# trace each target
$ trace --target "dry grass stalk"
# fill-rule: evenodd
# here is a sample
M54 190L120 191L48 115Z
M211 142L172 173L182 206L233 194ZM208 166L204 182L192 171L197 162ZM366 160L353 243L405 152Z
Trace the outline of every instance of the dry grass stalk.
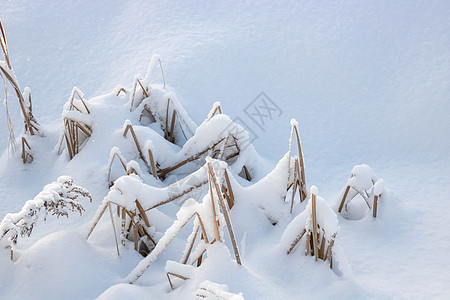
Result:
M118 158L125 172L127 172L127 162L125 158L119 153L118 152L114 152L114 153L111 160L110 160L108 165L107 168L108 170L107 175L108 181L110 188L113 184L113 182L111 180L111 171L113 162L116 157Z
M324 261L329 260L330 260L330 267L332 267L331 262L332 264L332 248L334 245L336 234L333 234L332 238L328 246L324 259Z
M315 194L312 194L312 220L313 226L312 230L313 238L313 244L315 256L315 260L317 261L318 257L318 253L317 248L318 250L317 231L317 225L316 206L316 201Z
M108 207L108 202L104 202L100 208L99 207L100 213L97 214L94 220L91 225L87 235L86 234L86 239L89 239L90 236L100 220L104 213Z
M127 92L125 89L126 88L121 87L116 94L116 96L118 96L122 93L124 93L126 96Z
M125 208L122 208L122 214L121 231L121 245L124 246L125 246L125 242L126 230L126 213Z
M138 251L138 234L136 226L133 226L133 235L134 247L135 251Z
M167 141L169 139L168 136L168 125L169 127L168 123L169 113L170 101L170 97L167 101L166 117L165 120L164 137Z
M171 289L174 289L173 286L172 282L169 275L170 275L174 276L183 280L187 280L188 278L181 275L170 272L166 272L168 273L166 274L170 285Z
M9 55L7 45L6 39L6 35L1 21L0 19L0 30L1 34L0 39L0 43L2 50L3 54L4 52L5 61L8 67L8 68L12 69L9 59Z
M110 214L110 217L112 225L114 235L116 246L118 256L120 256L118 244L116 230L115 226L114 221L111 205L110 201L109 203L108 201L108 206Z
M213 181L219 201L219 204L222 210L227 228L229 233L233 249L235 254L236 260L236 262L241 266L241 262L239 253L236 240L234 234L234 232L229 215L228 210L225 205L222 192L218 183L218 181L214 170L211 163L209 161L208 163L208 168L210 180L210 182Z
M162 78L163 80L163 85L165 89L166 85L164 73L161 61L162 60L158 59L161 71Z
M298 182L297 186L299 191L300 197L300 202L302 202L307 199L307 194L306 185L304 181L299 179L301 178L301 173L301 171L300 173L301 167L299 164L299 160L297 157L295 160L295 171L297 174L297 178Z
M130 112L134 110L133 109L139 105L140 103L135 104L136 92L138 84L139 77L138 79L137 75L134 79L133 83L133 87L131 91L130 97L131 99L130 108ZM142 89L144 90L143 87ZM142 102L142 99L141 100Z
M169 173L185 165L186 164L201 158L205 154L212 150L213 152L212 156L216 156L221 154L221 148L216 149L220 144L224 142L226 143L227 138L223 138L216 142L211 146L173 165L162 169L158 170L158 177L163 178ZM240 154L238 144L236 143L232 145L225 144L225 149L227 148L236 147L238 150L238 152L227 156L224 160L226 161ZM251 181L251 177L249 172L246 166L244 166L244 174L247 180ZM235 139L234 136L230 136Z
M145 98L148 98L149 97L148 93L144 87L143 86L140 80L138 78L137 81L141 88L145 96Z
M128 132L130 131L132 135L134 141L137 149L139 153L140 158L145 162L147 162L146 161L143 154L138 140L135 133L133 126L130 124L128 124L125 129L123 135L125 137L126 137Z
M228 205L229 205L229 209L233 209L232 208L234 205L235 200L234 198L234 194L231 185L227 170L225 168L224 173L227 187L226 188L227 201L229 199L230 199Z
M292 185L293 185L292 191L291 204L290 209L290 213L292 213L293 209L295 195L297 190L297 186L299 182L299 180L297 176L298 172L296 172L297 170L297 165L295 165L294 180ZM301 196L301 191L300 194Z
M350 186L347 186L344 193L343 197L340 203L338 211L339 213L343 211L342 210L344 206L344 204L350 189Z
M172 117L170 123L171 123L169 128L169 117L170 105L171 101L169 97L167 100L167 105L165 123L164 134L164 138L170 142L173 143L175 142L174 130L176 125L175 123L176 117L176 111L174 107L172 110ZM180 124L180 128L182 129L181 122ZM187 139L185 135L186 141Z
M136 135L135 131L132 125L128 124L125 129L123 135L125 138L130 131L134 141L139 154L139 157L144 161L151 171L153 176L157 179L159 179L158 174L157 168L155 163L153 154L151 150L152 149L147 149L148 151L149 158L149 162L146 160L141 149L141 147Z
M188 240L186 244L186 249L185 254L180 261L181 261L182 264L186 264L191 253L195 242L196 237L200 228L200 225L194 224L194 228L192 233L188 238Z
M252 178L251 177L247 167L244 165L243 168L245 176L245 178L249 181L251 181Z
M137 208L139 212L139 214L144 221L146 226L149 227L150 227L150 224L147 216L142 206L138 200L136 198L135 203Z
M76 100L75 98L75 94L77 95L79 99L82 103L84 108L85 109L87 114L90 114L90 111L78 88L74 88L72 91L70 103L70 110L76 109L78 112L85 113L80 108L75 105L74 100Z
M217 114L221 114L223 113L220 105L216 106L216 107L212 113L212 114L209 115L208 120L208 121Z
M300 201L302 201L307 198L306 197L307 193L306 188L306 182L305 169L301 144L298 131L297 126L294 127L296 136L298 150L299 154L300 164L301 178L302 188L302 192L304 195L303 200Z
M31 163L33 160L33 156L26 150L26 146L30 151L31 149L31 148L26 139L24 138L26 137L22 137L22 159L24 164L27 163Z
M228 190L225 185L222 185L222 190L225 197L227 201L228 209L231 209L233 205L233 201L231 199L229 193L228 195Z
M213 220L217 220L214 197L213 192L212 181L210 172L209 168L210 166L208 163L208 177L209 189L211 205L212 210ZM220 240L220 236L217 222L214 222L214 228L215 238L216 240Z
M306 229L304 229L301 234L300 233L292 243L290 247L287 252L287 254L290 254L294 248L298 243L306 232Z
M206 250L206 245L207 244L203 245L203 249L201 253L198 256L191 259L191 264L194 265L197 261L197 267L201 265L203 257L207 249ZM213 244L218 240L214 239L208 244ZM203 240L203 236L202 234L202 238Z
M174 143L175 139L174 132L176 116L176 112L174 109L172 113L171 125L168 137L170 142L173 143Z
M14 133L13 126L9 111L8 104L8 99L7 82L5 78L1 72L0 71L0 75L2 79L4 87L5 96L4 103L6 115L6 119L8 128L9 136L9 146L8 150L10 150L13 154L17 149L17 144L16 139Z
M159 177L164 177L169 173L173 171L190 162L197 160L209 151L213 149L223 141L226 139L224 137L217 142L196 154L195 154L184 160L175 164L175 165L159 170Z
M323 260L324 258L325 242L325 235L323 231L322 234L322 238L320 244L319 255L318 253L319 258Z
M307 256L309 254L310 250L311 246L310 248L311 231L309 229L306 236L305 251L305 256Z
M376 218L377 214L377 207L378 197L380 196L376 195L374 196L373 207L373 217Z
M152 149L148 149L148 153L149 157L150 165L152 173L152 175L153 175L155 179L159 179L157 174L156 167L153 154L151 150Z
M208 183L208 180L206 180L194 186L190 186L190 187L182 191L178 194L170 197L168 199L156 204L149 208L144 211L148 211L155 208L173 201L187 194L192 191L201 187L207 183Z

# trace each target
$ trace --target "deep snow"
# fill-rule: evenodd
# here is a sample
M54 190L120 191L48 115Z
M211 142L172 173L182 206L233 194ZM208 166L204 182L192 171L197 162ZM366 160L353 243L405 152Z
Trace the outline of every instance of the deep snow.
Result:
M7 160L7 151L2 154L0 169L0 218L10 212L18 212L25 202L38 194L45 185L66 173L93 194L94 204L85 203L86 214L39 224L31 238L22 240L23 256L12 264L6 251L0 255L0 294L6 298L71 298L118 297L178 297L190 295L205 279L228 285L230 292L243 294L246 299L267 298L445 298L449 296L450 236L447 217L450 193L449 85L450 69L449 5L446 1L354 2L252 2L200 3L194 5L139 1L110 4L79 1L71 3L4 1L0 4L0 15L6 31L12 64L22 88L31 87L35 117L51 132L40 150L50 153L57 143L62 108L74 86L80 87L88 99L112 91L118 83L130 87L137 73L145 74L149 60L155 52L162 58L166 81L173 88L187 112L198 125L203 121L215 101L220 100L223 110L233 118L241 118L258 137L253 142L258 153L266 158L269 171L286 151L290 118L299 120L308 186L318 185L321 197L333 205L354 164L368 163L398 199L380 206L380 219L351 221L338 217L340 229L337 241L352 270L352 277L338 277L325 266L299 252L286 257L276 246L288 222L272 227L263 214L241 215L241 211L253 211L250 206L231 214L242 251L244 266L240 268L220 255L208 258L199 275L191 283L169 294L163 271L166 259L177 260L184 241L176 241L137 285L129 286L120 283L142 258L130 246L117 257L109 223L104 219L88 244L83 238L88 222L108 190L97 168L106 166L110 149L90 144L101 160L84 170L66 158L51 154L25 166L18 160ZM283 112L261 128L245 114L245 109L262 90ZM10 106L16 134L23 128L17 105ZM7 134L5 116L0 113L0 142L6 150ZM243 230L246 223L245 218L254 219L254 228ZM171 222L160 217L166 229ZM115 120L118 129L124 120ZM228 256L223 248L216 251Z

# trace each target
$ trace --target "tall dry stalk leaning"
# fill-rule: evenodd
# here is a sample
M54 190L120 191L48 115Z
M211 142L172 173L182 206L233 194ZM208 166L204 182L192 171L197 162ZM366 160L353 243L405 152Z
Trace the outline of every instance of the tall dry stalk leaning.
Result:
M0 60L0 76L2 77L5 93L5 101L6 117L8 125L9 135L10 149L14 150L17 149L12 123L8 109L8 96L7 87L8 82L14 90L19 102L20 107L24 118L25 128L25 132L30 135L41 134L38 122L35 119L32 113L32 109L31 94L27 90L28 100L28 107L25 103L25 98L21 91L18 81L10 62L9 53L7 45L5 32L1 20L0 21L0 44L4 57L4 61Z

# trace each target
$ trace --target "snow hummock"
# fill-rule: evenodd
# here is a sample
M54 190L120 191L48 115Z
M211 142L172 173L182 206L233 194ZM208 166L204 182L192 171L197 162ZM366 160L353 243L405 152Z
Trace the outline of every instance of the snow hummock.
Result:
M287 150L285 131L293 115L301 122L303 149L308 158L307 181L319 185L325 199L332 199L346 181L348 168L356 162L367 162L394 188L399 201L391 202L385 189L379 207L387 210L371 222L354 221L338 217L340 227L335 254L344 253L353 269L354 278L342 278L298 252L293 256L280 255L274 248L289 221L304 209L305 203L299 204L294 215L286 214L275 226L244 196L230 212L240 245L245 245L242 269L218 257L208 257L190 283L170 292L164 270L165 260L179 260L185 236L175 240L139 285L117 284L142 257L126 247L119 258L115 253L110 220L104 217L88 243L80 232L95 212L95 205L87 206L84 216L58 220L49 218L46 226L39 226L30 238L17 245L22 254L16 262L9 262L9 253L0 256L1 295L8 299L93 298L111 299L142 298L181 299L191 297L204 281L226 284L233 293L242 292L246 298L268 299L329 298L383 298L448 297L448 220L443 212L448 211L449 144L447 139L448 117L448 24L449 5L445 2L383 3L353 6L348 0L331 6L325 3L277 5L273 3L233 2L208 3L202 6L157 2L140 3L143 15L137 16L135 8L126 3L111 6L101 2L69 2L64 7L35 2L6 1L2 7L5 13L2 19L8 38L12 63L20 82L33 88L34 114L46 124L46 139L28 138L35 158L32 164L22 165L19 152L9 160L2 156L0 166L1 214L19 211L26 199L32 199L44 186L62 174L69 174L92 193L96 205L108 194L105 172L110 149L117 145L127 160L135 160L141 167L145 183L161 187L185 177L180 172L159 185L148 176L145 164L140 161L130 137L122 138L121 126L125 117L131 120L139 138L144 142L151 133L156 152L177 153L181 145L159 143L161 120L149 125L154 132L141 130L137 116L140 111L126 115L133 76L141 68L145 72L150 53L157 51L162 55L168 83L174 86L191 119L198 123L204 119L213 99L220 99L225 113L242 118L259 137L252 142L262 157L251 168L253 183L263 178ZM88 100L95 116L93 137L71 162L52 153L60 127L61 107L75 82L89 96L107 93L117 82L125 83L126 93L116 97L117 90ZM284 114L260 132L243 110L262 89L280 106ZM156 225L164 223L162 232L172 224L178 203L153 211ZM234 177L243 187L250 185L237 175L242 170L235 164ZM13 117L15 128L23 128L23 119ZM7 130L0 130L0 138L6 146ZM188 140L194 133L183 127ZM193 170L204 165L202 160ZM182 134L177 124L175 132Z

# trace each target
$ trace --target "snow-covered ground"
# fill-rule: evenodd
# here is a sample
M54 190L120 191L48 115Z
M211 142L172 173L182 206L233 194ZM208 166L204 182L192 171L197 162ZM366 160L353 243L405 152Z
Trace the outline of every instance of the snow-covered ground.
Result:
M39 223L31 237L20 239L17 249L20 258L12 263L7 250L0 252L0 299L105 298L188 298L206 280L228 285L229 292L243 294L245 299L331 298L448 298L450 294L450 239L448 213L450 206L450 81L450 4L445 1L351 1L329 2L298 1L274 3L270 1L213 3L208 1L193 4L141 1L111 3L102 1L44 2L11 1L0 2L0 17L5 27L12 65L22 88L29 86L32 92L34 115L48 132L42 143L36 138L31 140L37 153L44 153L29 165L23 165L18 157L8 160L6 115L0 112L0 146L5 150L0 159L0 220L9 212L19 212L26 201L34 198L45 186L64 174L93 193L93 203L83 202L84 216L71 215L68 219L49 217L46 223ZM61 129L61 112L74 85L80 88L98 110L109 107L111 97L96 97L110 92L119 84L130 88L137 73L145 75L149 61L154 53L161 55L166 81L195 123L201 124L215 101L220 101L224 112L234 120L238 119L256 138L252 141L268 172L287 152L291 117L298 120L306 168L307 184L319 186L319 195L333 206L354 165L365 163L370 165L394 195L390 202L382 203L378 219L347 220L338 215L340 229L335 242L352 271L337 276L324 262L316 262L299 251L286 255L279 247L280 239L289 222L289 216L273 227L261 213L244 200L230 211L244 265L236 266L232 251L216 246L190 282L170 293L164 270L166 260L178 260L185 241L177 239L135 285L128 285L122 281L142 258L129 244L117 256L108 218L104 218L88 242L85 238L88 223L108 191L105 174L110 146L118 146L129 156L134 150L126 143L116 145L121 133L94 140L72 161L53 152ZM252 120L247 114L254 100L263 91L276 106L272 119ZM118 114L128 99L123 99L103 119L120 132L125 119L134 119L131 113ZM16 134L22 130L22 117L12 95L8 100ZM169 206L164 213L174 217L177 207ZM162 227L167 228L171 221L161 217ZM303 210L304 205L297 207L291 220ZM111 145L99 145L100 141L109 141Z

